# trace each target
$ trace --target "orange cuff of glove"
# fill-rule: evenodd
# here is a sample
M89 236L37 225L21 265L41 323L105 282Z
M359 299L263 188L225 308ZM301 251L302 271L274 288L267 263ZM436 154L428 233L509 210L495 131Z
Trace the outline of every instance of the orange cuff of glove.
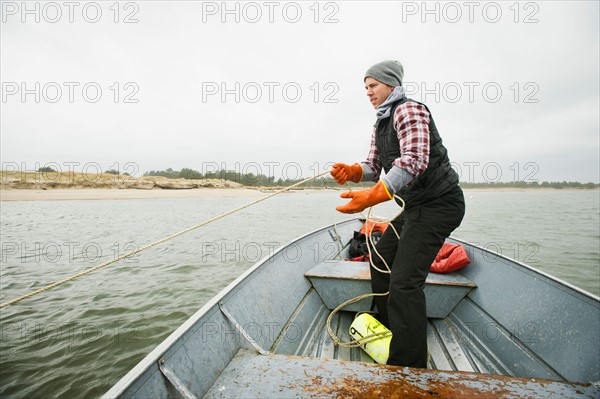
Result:
M335 163L332 168L331 174L334 178L338 184L342 185L349 181L356 183L358 183L362 180L363 174L363 170L360 164L356 163L352 165L349 165L341 163Z
M352 198L350 202L343 206L335 207L340 212L350 214L360 212L367 208L389 200L393 198L382 179L376 185L369 189L360 191L350 192L345 192L340 195L341 198Z

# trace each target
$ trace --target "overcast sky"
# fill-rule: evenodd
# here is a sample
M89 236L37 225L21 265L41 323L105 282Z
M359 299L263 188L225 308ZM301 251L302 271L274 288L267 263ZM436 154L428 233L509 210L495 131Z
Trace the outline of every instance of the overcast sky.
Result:
M267 1L263 2L138 1L128 2L2 2L1 33L1 168L34 170L42 166L91 172L116 168L138 176L149 170L187 167L205 172L221 168L293 178L321 173L333 162L359 162L366 157L375 114L366 97L362 78L370 65L386 59L400 60L405 68L405 85L410 97L427 103L462 181L570 180L599 182L599 172L599 6L597 1L507 2L368 2L364 1L304 2Z

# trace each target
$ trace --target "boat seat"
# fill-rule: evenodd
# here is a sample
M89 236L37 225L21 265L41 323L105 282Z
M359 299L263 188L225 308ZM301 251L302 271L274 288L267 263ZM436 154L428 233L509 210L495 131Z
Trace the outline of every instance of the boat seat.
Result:
M372 292L371 285L370 267L368 262L360 262L335 260L322 262L305 273L305 277L307 277L320 296L327 307L332 310L344 302L357 296ZM430 273L426 279L424 292L426 297L427 309L427 318L445 318L454 308L475 286L477 285L457 272L445 274ZM344 310L357 312L370 310L372 298L368 298L359 302L346 306Z

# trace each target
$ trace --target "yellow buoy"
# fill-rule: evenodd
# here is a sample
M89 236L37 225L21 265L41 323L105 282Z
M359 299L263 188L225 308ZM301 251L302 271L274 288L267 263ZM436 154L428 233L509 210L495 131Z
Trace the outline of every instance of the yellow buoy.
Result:
M355 318L349 329L350 336L357 341L362 349L374 360L380 364L386 364L389 354L389 350L392 334L387 328L371 315L367 313L362 313Z

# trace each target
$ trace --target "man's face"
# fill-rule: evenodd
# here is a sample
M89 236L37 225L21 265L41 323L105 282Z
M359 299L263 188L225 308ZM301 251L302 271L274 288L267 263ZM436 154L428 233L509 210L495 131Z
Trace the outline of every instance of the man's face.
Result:
M365 88L370 101L375 110L388 98L388 97L394 89L394 88L383 83L371 77L367 77L365 81Z

